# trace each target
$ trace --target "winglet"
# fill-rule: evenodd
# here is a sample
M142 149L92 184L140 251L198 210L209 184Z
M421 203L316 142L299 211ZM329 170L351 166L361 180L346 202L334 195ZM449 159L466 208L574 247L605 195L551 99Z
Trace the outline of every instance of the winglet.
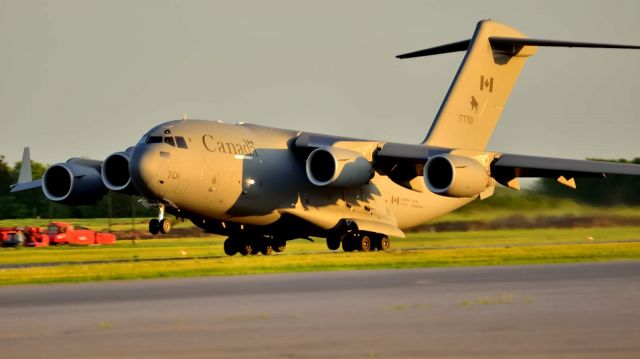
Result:
M25 146L23 154L21 166L18 179L18 183L24 183L32 181L32 173L30 155L30 148Z

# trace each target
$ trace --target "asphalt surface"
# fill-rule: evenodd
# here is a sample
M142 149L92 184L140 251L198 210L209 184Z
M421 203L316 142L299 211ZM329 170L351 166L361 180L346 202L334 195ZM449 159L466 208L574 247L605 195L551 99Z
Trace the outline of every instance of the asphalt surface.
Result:
M156 357L179 358L533 358L640 358L640 262L615 262L611 263L338 272L117 282L65 285L0 287L0 358L87 358Z

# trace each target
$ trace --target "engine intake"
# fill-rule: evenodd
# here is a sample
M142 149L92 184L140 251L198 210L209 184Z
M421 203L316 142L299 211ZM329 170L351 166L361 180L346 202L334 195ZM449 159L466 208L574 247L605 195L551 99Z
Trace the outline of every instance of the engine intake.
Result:
M447 154L442 154L430 158L425 165L423 175L426 186L432 192L441 195L452 197L472 197L478 195L491 185L490 177L483 165L472 158Z
M137 192L132 183L129 171L129 165L130 161L128 152L116 152L106 158L101 167L101 175L102 181L106 187L110 190L117 192L133 194Z
M50 166L43 175L42 188L45 195L50 201L66 204L80 205L87 204L93 204L100 200L107 192L107 189L102 182L99 170L100 161L96 161L80 159L72 159L64 163L60 163Z
M350 150L332 147L318 148L311 152L306 162L306 174L311 183L317 186L325 186L335 188L340 188L357 187L367 184L374 174L372 166L368 160L358 153Z

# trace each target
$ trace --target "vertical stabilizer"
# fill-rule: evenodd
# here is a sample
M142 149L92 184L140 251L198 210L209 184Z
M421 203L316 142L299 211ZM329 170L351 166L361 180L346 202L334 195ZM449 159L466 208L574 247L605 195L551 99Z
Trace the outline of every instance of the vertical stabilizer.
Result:
M535 53L536 46L514 46L490 43L490 37L506 37L516 39L527 37L511 27L489 20L483 20L478 23L474 35L470 40L438 47L435 52L431 49L400 56L401 58L421 56L428 54L451 52L466 47L466 54L428 134L423 143L430 146L484 150L495 128L514 85L527 58Z

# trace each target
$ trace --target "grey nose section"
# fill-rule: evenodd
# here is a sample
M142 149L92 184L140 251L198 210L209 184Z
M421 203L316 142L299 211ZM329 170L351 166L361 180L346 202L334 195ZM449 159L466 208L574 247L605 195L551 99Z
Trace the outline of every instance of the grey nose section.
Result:
M155 151L146 144L139 144L133 149L129 164L129 171L133 185L138 191L146 197L158 197L154 190L157 181L160 162L159 152L156 149Z

